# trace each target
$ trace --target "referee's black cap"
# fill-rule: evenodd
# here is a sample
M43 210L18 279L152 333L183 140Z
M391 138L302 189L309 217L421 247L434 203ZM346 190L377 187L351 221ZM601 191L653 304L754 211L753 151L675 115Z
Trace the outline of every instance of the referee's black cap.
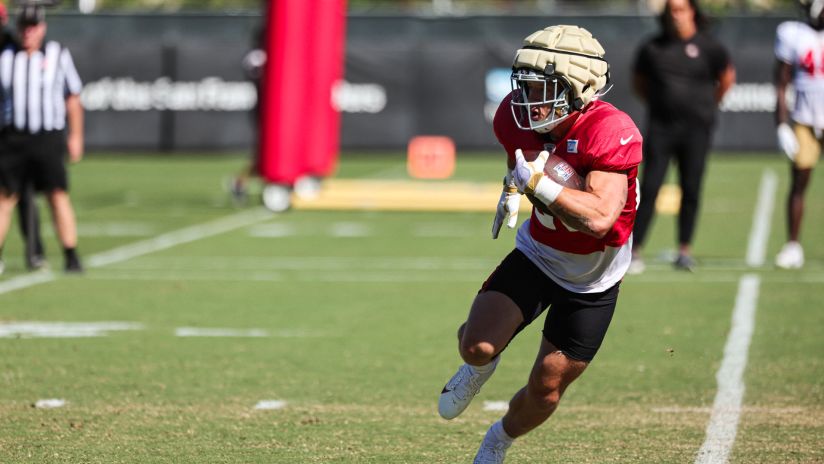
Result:
M30 4L21 6L17 16L17 24L20 26L36 25L45 21L45 10L43 6L39 5L33 5Z

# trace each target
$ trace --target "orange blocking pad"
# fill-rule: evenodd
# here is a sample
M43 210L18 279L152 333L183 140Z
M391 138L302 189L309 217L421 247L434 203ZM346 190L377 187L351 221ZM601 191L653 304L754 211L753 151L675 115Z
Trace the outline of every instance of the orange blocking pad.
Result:
M408 145L407 170L411 177L421 179L447 179L453 175L455 168L456 155L455 144L451 138L444 136L418 136L411 139Z

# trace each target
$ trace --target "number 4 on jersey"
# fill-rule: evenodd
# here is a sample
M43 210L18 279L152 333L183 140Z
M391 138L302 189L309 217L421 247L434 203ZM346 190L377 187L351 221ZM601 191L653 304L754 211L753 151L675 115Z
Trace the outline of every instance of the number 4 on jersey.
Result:
M819 61L819 66L817 69L816 66L813 51L811 48L803 56L799 64L800 69L804 72L810 75L815 75L817 71L820 74L824 75L824 49L822 52L821 58Z

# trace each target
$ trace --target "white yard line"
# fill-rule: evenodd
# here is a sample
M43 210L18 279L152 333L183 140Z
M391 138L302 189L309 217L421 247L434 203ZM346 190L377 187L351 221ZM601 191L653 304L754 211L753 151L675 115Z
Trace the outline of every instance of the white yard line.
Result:
M108 336L110 332L119 331L141 330L145 327L141 323L112 321L92 322L51 322L29 321L17 321L19 322L0 323L0 338L80 338Z
M63 399L51 398L53 399L40 399L35 402L34 407L40 409L49 409L60 408L65 406L67 402Z
M282 409L286 407L288 403L284 400L260 400L254 407L255 410L275 410Z
M136 257L227 232L254 224L271 217L273 214L262 208L259 208L224 217L215 220L163 234L150 239L140 241L91 256L87 259L86 264L90 269L128 260ZM51 272L43 272L23 275L0 282L0 294L52 281L58 278L58 274Z
M367 273L359 271L342 271L337 273L320 271L311 273L287 273L258 272L245 274L228 272L218 273L165 272L161 270L154 272L135 273L135 272L113 270L104 274L91 275L85 278L93 280L177 281L252 282L263 282L267 283L280 282L345 283L379 284L415 283L464 282L477 283L484 278L477 275L460 275L439 273L435 274L420 273L412 276L407 272L377 272Z
M209 328L187 327L180 327L175 329L175 336L180 337L218 337L241 338L261 338L270 336L267 330L260 329L245 329L223 328Z
M0 281L0 294L8 293L20 289L51 281L55 279L56 277L52 271L45 271L43 272L39 272L26 274L6 280Z
M313 338L329 336L327 333L320 331L297 329L283 329L279 330L251 329L223 328L183 327L179 327L175 329L175 337L215 337L238 338L264 338L268 337L281 338Z
M389 271L378 273L364 273L357 271L334 273L320 269L301 273L291 272L287 273L245 269L242 273L229 270L222 272L171 271L158 268L156 270L142 269L138 272L130 270L111 269L104 273L91 274L83 278L88 280L113 281L133 280L138 281L193 281L234 282L262 282L266 283L281 282L323 282L338 283L357 282L365 284L408 282L422 283L435 282L477 282L484 277L477 275L459 275L458 273L432 274L419 273L413 274L406 270L393 272ZM721 273L714 273L709 275L678 277L680 276L641 276L633 283L656 285L665 284L669 285L686 284L726 285L740 281L740 275ZM816 285L824 284L824 274L819 273L795 277L795 275L778 275L762 278L762 282ZM358 273L356 277L351 276L353 272Z
M716 376L718 387L706 433L705 440L697 454L695 464L727 464L735 442L745 389L743 377L747 362L749 348L755 324L755 319L760 283L760 276L753 274L744 274L740 280L732 317L732 325L725 345L723 358ZM752 227L749 238L746 261L748 265L755 267L763 266L769 232L776 186L776 180L774 172L767 170L762 177Z
M718 384L718 390L715 398L709 423L706 430L706 438L695 460L695 464L718 464L727 463L735 441L745 388L743 377L747 362L749 347L754 326L754 319L758 296L760 280L757 275L749 274L741 277L732 320L732 327L724 349L724 356L716 377Z
M777 185L777 177L774 171L770 170L766 170L762 177L759 191L759 195L755 210L751 232L749 238L746 259L747 265L753 267L759 267L763 265L765 260L766 247L769 235L772 216L774 205L774 201Z
M483 410L488 411L505 412L508 410L508 406L509 402L507 401L483 401Z
M124 261L135 257L170 248L181 244L196 241L208 237L220 234L257 223L264 219L272 217L272 213L262 209L256 209L225 217L209 222L185 228L142 241L91 256L87 261L88 266L93 268Z

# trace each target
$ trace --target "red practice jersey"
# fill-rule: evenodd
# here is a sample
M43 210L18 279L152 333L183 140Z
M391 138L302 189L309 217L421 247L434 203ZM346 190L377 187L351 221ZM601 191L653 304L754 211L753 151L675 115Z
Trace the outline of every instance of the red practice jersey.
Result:
M632 232L638 201L637 182L638 167L642 158L642 137L636 125L628 115L606 102L596 100L585 109L561 140L554 143L550 141L548 134L543 134L518 128L511 112L510 102L511 96L507 96L498 107L493 123L495 135L506 151L510 161L514 163L515 151L520 148L525 152L547 150L565 160L584 178L592 171L620 172L627 174L627 199L623 210L610 231L601 239L573 230L558 219L533 208L530 224L530 233L535 240L554 249L568 253L585 254L604 251L606 247L619 247L626 244Z
M603 238L599 239L573 229L557 218L533 208L531 218L521 226L516 236L516 248L524 253L537 266L558 284L570 291L578 293L604 292L620 282L629 266L631 259L631 237L638 202L637 173L642 157L642 137L631 118L608 103L596 101L587 106L562 139L553 143L547 135L519 129L514 120L510 106L510 97L506 97L498 108L493 124L496 136L505 149L510 160L514 164L514 152L520 148L527 153L546 150L564 159L584 178L592 171L620 172L627 175L627 196L624 208L612 228Z

